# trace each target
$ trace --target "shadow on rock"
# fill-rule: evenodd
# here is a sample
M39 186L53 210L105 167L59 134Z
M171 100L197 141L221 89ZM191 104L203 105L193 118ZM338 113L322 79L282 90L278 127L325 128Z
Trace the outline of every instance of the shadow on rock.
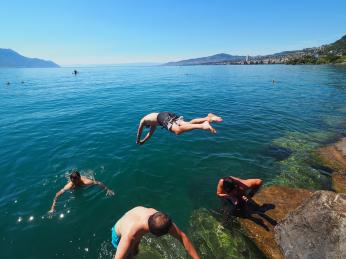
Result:
M269 210L275 209L275 205L266 203L261 205L257 204L254 200L251 199L247 204L247 206L240 211L239 212L237 216L241 218L245 218L252 221L263 228L267 231L271 231L265 223L266 220L270 225L274 226L277 225L277 221L268 215L264 213Z

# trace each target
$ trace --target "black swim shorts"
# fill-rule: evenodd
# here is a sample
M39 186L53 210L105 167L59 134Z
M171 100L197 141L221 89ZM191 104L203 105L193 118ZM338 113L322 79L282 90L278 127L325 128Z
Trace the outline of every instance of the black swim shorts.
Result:
M158 124L164 128L170 131L172 131L171 130L173 123L177 123L177 121L182 120L182 117L179 116L173 113L167 112L162 112L158 114L157 119Z

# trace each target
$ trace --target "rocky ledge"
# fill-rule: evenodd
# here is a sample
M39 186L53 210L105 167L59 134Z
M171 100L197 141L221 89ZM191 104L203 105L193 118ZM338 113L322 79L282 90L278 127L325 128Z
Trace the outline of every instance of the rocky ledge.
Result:
M346 138L343 138L337 142L337 143L320 148L317 152L322 161L327 167L331 168L333 172L332 175L332 187L336 192L341 193L346 193Z
M281 186L271 186L261 190L261 191L254 196L253 201L257 204L252 204L249 209L250 213L243 218L240 219L241 225L252 239L253 239L258 248L269 258L284 258L280 249L275 240L274 226L280 221L289 213L293 211L306 200L310 198L313 192L305 189L298 189Z
M307 258L321 259L324 258L346 258L346 194L338 194L334 192L326 191L316 191L311 197L294 211L289 213L275 228L275 234L277 242L281 248L286 259Z

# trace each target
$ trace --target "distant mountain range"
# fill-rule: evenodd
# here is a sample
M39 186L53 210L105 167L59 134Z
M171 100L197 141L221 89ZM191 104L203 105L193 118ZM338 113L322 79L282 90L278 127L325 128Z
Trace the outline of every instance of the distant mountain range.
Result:
M241 56L225 54L226 53L222 53L211 56L204 57L198 58L190 59L174 62L169 62L163 65L178 65L176 66L182 65L180 66L189 65L196 65L212 63L217 62L222 62L235 61L233 62L244 60L246 59L246 56Z
M183 60L175 62L169 62L163 65L172 66L206 65L242 64L317 64L340 63L346 62L346 35L332 44L323 45L319 47L306 48L301 50L285 51L273 54L261 56L262 55L254 56L236 56L223 53L205 57Z
M58 67L60 66L51 61L39 59L37 58L30 58L23 56L16 52L10 49L1 49L0 47L0 67L4 67L23 68L53 68Z

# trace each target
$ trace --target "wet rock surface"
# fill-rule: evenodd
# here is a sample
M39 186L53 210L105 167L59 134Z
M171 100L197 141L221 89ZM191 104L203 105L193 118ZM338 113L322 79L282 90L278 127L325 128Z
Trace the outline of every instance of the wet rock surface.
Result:
M233 258L256 259L265 258L263 255L249 238L236 227L231 228L225 227L221 224L221 219L217 218L216 216L206 209L198 209L193 212L190 221L190 230L188 231L188 235L194 244L198 249L201 258L206 259L229 259Z
M346 138L344 138L337 142L337 143L320 148L317 152L324 163L335 171L346 171Z
M258 248L269 258L283 258L283 255L275 240L274 228L277 222L281 220L289 213L293 211L306 200L310 198L312 194L312 191L301 189L290 188L285 186L271 186L261 190L261 191L254 196L253 200L256 204L250 205L248 211L253 211L251 212L245 213L245 218L240 218L241 226L245 229L248 234L254 241Z
M346 193L346 173L344 172L334 172L332 175L332 184L333 190L334 190L339 193Z
M339 194L328 191L316 191L311 198L306 201L293 212L289 213L275 228L275 234L277 242L280 246L286 259L307 258L321 259L324 258L346 258L346 194Z
M332 174L332 188L337 192L346 193L346 138L344 138L337 142L337 143L320 148L317 152L319 156L325 165L332 169L333 173Z

